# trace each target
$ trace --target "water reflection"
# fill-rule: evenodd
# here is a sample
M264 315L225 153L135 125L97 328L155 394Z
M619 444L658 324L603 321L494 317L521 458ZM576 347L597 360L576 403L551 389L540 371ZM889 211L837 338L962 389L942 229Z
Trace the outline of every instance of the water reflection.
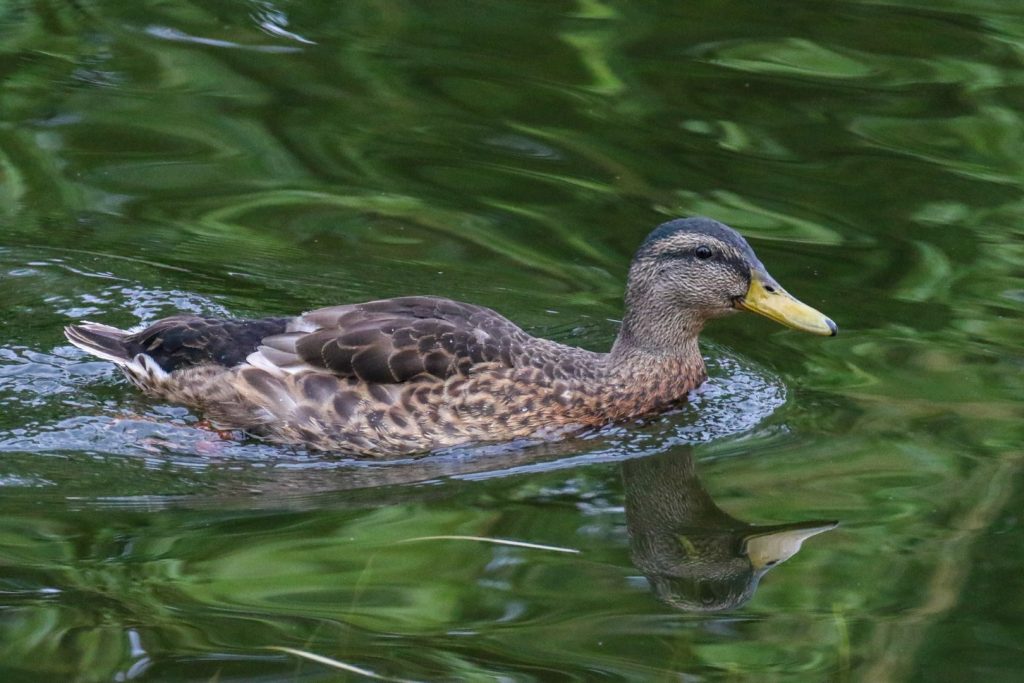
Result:
M647 579L659 601L682 611L710 612L740 608L752 598L763 575L797 553L806 539L837 527L837 520L817 520L771 525L750 524L733 517L718 507L697 475L693 448L678 446L651 456L631 457L619 450L625 517L632 563ZM436 457L376 466L353 463L334 469L309 469L279 470L262 482L247 480L242 491L240 482L227 482L209 499L199 496L160 501L147 498L96 501L102 505L137 507L142 503L191 507L268 507L278 510L283 506L291 510L322 509L329 499L333 507L373 508L415 503L438 498L437 487L414 484L443 479L473 478L488 474L513 478L520 468L545 463L557 467L566 444L551 444L542 447L510 449L501 454L481 452L454 458ZM338 498L337 494L360 489L378 491L372 501L364 496ZM606 468L607 460L589 463L591 468ZM531 542L537 539L525 537L511 540Z
M799 551L804 540L835 527L837 522L820 520L765 526L748 524L729 515L718 507L697 476L692 449L679 449L671 452L622 463L626 514L632 561L647 578L658 598L670 606L687 611L716 611L739 607L751 599L765 573Z

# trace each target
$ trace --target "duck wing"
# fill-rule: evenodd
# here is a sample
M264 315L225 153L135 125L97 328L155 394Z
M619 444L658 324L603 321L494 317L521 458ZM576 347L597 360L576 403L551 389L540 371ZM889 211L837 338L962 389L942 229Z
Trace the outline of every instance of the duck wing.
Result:
M457 375L468 375L475 366L485 364L515 367L524 361L529 343L539 342L503 316L487 308L436 297L415 296L323 308L301 315L290 322L286 333L267 336L247 359L250 364L278 375L283 373L322 372L375 384L403 383L420 378L444 379Z

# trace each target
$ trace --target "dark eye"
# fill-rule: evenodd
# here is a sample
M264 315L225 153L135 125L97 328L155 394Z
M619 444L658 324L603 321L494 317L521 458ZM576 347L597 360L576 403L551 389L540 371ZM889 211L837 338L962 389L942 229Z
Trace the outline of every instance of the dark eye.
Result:
M702 245L696 248L694 253L697 258L702 260L706 260L712 256L712 250L708 246Z

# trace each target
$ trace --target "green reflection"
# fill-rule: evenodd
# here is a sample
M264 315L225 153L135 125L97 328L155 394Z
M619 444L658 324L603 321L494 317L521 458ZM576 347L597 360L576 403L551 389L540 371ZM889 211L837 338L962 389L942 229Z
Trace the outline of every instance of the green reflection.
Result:
M796 3L579 1L532 3L38 0L0 4L0 611L0 677L9 680L326 678L335 672L259 648L279 644L316 652L395 677L428 680L662 679L856 681L1017 680L1024 669L1020 445L1024 439L1022 121L1024 6L999 0ZM400 483L371 469L343 475L349 465L204 434L188 413L156 413L100 366L84 363L59 338L67 318L93 318L130 326L174 311L263 316L420 291L497 307L538 335L597 349L614 339L626 261L645 229L663 216L700 213L741 228L778 279L836 319L844 333L828 345L748 320L716 324L704 353L718 361L742 349L747 375L778 380L726 383L736 417L687 411L530 458L499 450L496 468L459 453L432 469L410 462ZM691 440L714 504L741 520L841 519L843 524L760 583L756 598L723 614L680 613L658 601L632 561L624 490L615 456L666 453ZM499 536L580 549L580 557L454 541L396 544L400 538L441 535Z

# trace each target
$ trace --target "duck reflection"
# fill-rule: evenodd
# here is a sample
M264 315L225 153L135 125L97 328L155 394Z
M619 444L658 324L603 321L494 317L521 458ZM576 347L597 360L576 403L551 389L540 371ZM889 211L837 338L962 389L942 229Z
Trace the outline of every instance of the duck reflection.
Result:
M796 554L805 539L834 528L838 522L822 520L774 525L752 525L732 517L717 506L697 476L692 449L676 447L664 453L626 459L626 450L615 446L577 459L579 444L569 441L523 448L506 447L389 463L344 462L333 468L326 460L323 467L263 468L240 478L236 471L211 494L164 498L142 497L139 501L148 508L161 507L270 508L276 510L319 510L325 507L371 508L451 498L452 492L443 482L467 478L522 475L541 465L544 471L585 467L605 468L615 462L620 469L632 563L647 577L657 597L668 605L686 611L719 611L738 607L750 600L765 572ZM118 498L117 506L124 508L125 498ZM426 481L442 485L419 486Z
M628 461L622 464L626 514L632 561L648 580L658 598L670 606L687 611L719 611L741 606L753 596L760 580L768 570L793 556L807 538L832 529L838 524L834 521L816 521L764 526L748 524L729 515L718 507L697 477L692 451L687 449Z

